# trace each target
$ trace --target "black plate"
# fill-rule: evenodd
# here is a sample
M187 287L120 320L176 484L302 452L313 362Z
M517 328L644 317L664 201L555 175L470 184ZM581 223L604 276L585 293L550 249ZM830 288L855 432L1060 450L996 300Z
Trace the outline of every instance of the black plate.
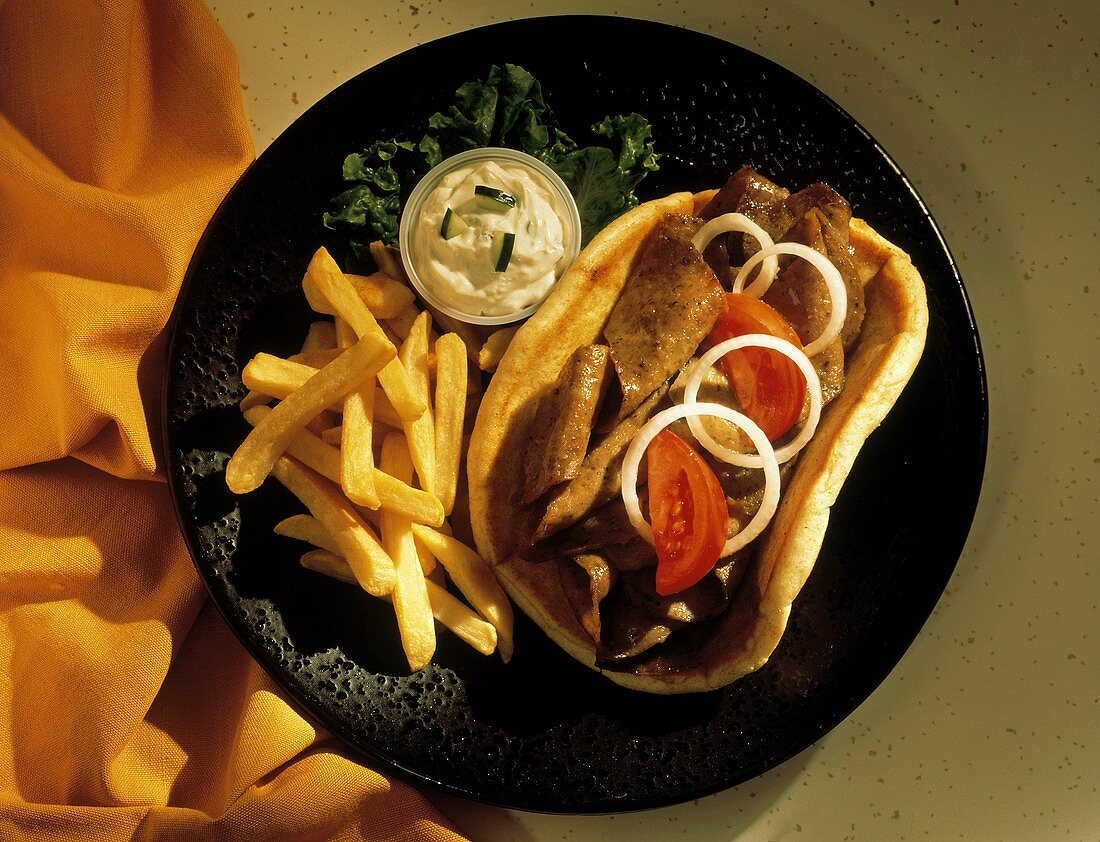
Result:
M958 560L976 506L985 458L987 407L983 365L972 314L952 257L916 192L881 147L835 103L787 70L725 41L668 26L618 18L556 17L506 23L451 36L397 56L345 83L302 116L259 157L223 202L195 253L176 308L167 369L164 422L170 486L189 550L215 601L241 641L301 708L361 753L367 764L483 802L553 812L621 811L670 804L720 790L758 775L810 745L855 709L892 669L927 619ZM483 76L491 62L522 64L538 77L563 126L576 136L603 115L637 110L653 121L662 170L643 185L643 198L719 185L740 163L749 163L785 186L827 181L884 235L910 252L928 285L931 322L924 359L893 413L868 441L835 507L819 562L793 609L789 629L767 667L724 690L690 697L655 697L623 690L579 665L550 644L528 620L518 618L516 658L507 668L442 634L435 665L408 676L390 611L359 592L298 567L301 545L270 533L274 522L301 509L273 480L242 499L224 487L224 462L247 431L235 404L244 394L238 371L255 352L295 353L312 318L298 284L311 253L322 243L341 256L345 245L319 224L329 197L340 191L341 159L379 136L418 137L428 115L449 103L458 82Z

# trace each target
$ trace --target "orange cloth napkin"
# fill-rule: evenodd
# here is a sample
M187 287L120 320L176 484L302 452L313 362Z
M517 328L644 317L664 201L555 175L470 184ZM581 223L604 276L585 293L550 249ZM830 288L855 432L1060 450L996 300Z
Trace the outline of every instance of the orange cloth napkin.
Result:
M165 346L164 327L192 250L214 208L254 154L242 109L235 52L199 0L0 0L0 839L459 839L415 789L349 761L330 737L295 713L263 671L250 659L209 604L178 533L158 457L159 399Z

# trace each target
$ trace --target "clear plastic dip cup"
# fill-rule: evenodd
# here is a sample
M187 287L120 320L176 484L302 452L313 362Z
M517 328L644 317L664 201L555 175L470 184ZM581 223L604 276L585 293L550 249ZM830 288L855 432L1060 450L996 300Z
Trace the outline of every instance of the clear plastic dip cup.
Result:
M441 312L465 322L481 325L501 325L523 320L535 312L580 252L581 224L576 202L561 178L543 162L518 150L496 147L487 147L467 151L446 159L424 176L411 193L401 217L399 229L399 244L403 265L413 286L427 303ZM447 175L488 162L520 169L551 199L555 214L561 221L563 255L554 265L553 281L537 301L510 312L495 314L469 311L447 299L450 289L445 282L435 277L428 259L430 243L425 240L429 237L445 237L438 223L428 226L423 218L426 203ZM502 203L501 211L512 210L506 203L514 198L505 192L489 190L482 203L491 208L494 198ZM512 247L522 248L521 234L513 234L511 243L504 242L509 254ZM460 219L456 223L465 228L465 222ZM508 254L503 258L507 266Z

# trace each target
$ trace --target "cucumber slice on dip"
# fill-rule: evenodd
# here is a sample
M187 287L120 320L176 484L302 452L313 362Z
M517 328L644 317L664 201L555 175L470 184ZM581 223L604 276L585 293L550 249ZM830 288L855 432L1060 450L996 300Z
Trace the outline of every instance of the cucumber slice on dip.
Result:
M440 228L440 235L445 239L450 239L463 233L469 227L464 220L460 217L448 206L446 209Z
M506 270L510 262L515 242L515 234L510 232L496 231L493 235L491 258L496 272L502 272Z
M476 203L481 209L498 212L503 212L516 207L516 200L514 196L500 189L484 185L476 185L474 191Z

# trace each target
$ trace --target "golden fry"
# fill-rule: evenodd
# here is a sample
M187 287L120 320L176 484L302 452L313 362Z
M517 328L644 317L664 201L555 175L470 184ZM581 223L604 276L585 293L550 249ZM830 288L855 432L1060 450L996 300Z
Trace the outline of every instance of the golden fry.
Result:
M430 383L427 358L429 347L429 335L431 327L431 316L423 311L417 318L411 331L401 347L399 357L408 375L417 398L423 400L427 407L426 411L413 421L405 420L403 426L412 460L422 488L431 493L435 492L436 477L435 456L435 432L433 416L429 401Z
M285 519L275 526L273 531L278 535L304 541L339 556L341 552L339 546L320 522L314 517L304 514L298 514ZM354 575L341 557L351 582L356 582Z
M386 471L376 470L374 477L375 485L379 495L381 508L402 515L413 522L437 527L443 523L445 517L442 505L433 494L413 487L391 476Z
M345 346L341 347L329 349L318 349L293 355L289 357L289 361L315 368L320 368L335 360L343 351ZM353 344L353 342L347 344Z
M347 321L337 316L334 320L334 334L338 349L348 347L356 341L356 333Z
M319 370L308 365L261 352L246 364L241 376L245 385L255 392L267 394L272 398L284 399L302 387ZM342 398L331 405L342 410ZM242 411L248 407L242 407Z
M320 312L332 312L347 323L359 338L372 334L391 345L377 321L324 247L316 252L307 269L302 284L310 305ZM402 418L410 421L424 412L426 405L418 400L402 364L395 360L378 373L379 383Z
M489 335L478 354L478 365L482 371L491 372L495 371L499 363L519 328L515 326L498 330Z
M403 430L403 420L396 410L385 395L376 393L374 412L374 420L378 423L386 426L396 431Z
M291 356L289 360L320 368L335 359L341 352L335 341L334 323L328 321L316 321L311 324L300 354ZM318 435L335 425L335 413L327 409L321 412L307 424L307 428Z
M328 576L349 584L357 584L355 576L347 562L342 556L327 549L321 548L305 552L300 558L300 562L303 567Z
M372 447L373 409L375 394L374 379L369 379L347 395L344 400L341 448L341 484L347 496L355 503L376 510L380 503L374 480L375 467Z
M403 648L411 670L416 671L429 662L435 650L436 643L433 617L423 571L416 551L411 521L400 515L384 510L382 516L382 543L394 561L396 576L393 592L393 601ZM411 476L411 458L403 436L395 433L387 436L383 443L381 465L383 471L396 477Z
M386 245L380 241L375 241L370 244L369 248L379 270L393 279L407 284L408 280L398 251Z
M336 486L291 457L280 456L274 465L271 473L302 502L332 537L351 567L359 584L370 593L382 597L394 590L396 578L394 562L384 549L378 538Z
M377 471L383 485L391 483L399 489L398 494L404 489L412 490L413 474L413 466L411 460L407 455L407 448L403 448L395 460L392 456L389 465L391 472ZM432 555L425 551L414 541L421 568L425 576L429 575L436 566L436 561ZM429 502L425 505L430 506L429 513L434 518L437 512L441 514L442 508L436 499L425 492L417 490L417 494L425 496ZM413 522L417 522L419 518L408 518Z
M497 634L493 626L479 617L436 582L426 580L426 589L434 618L481 654L488 655L496 650ZM303 567L350 584L355 584L354 575L344 558L323 548L302 554L301 561Z
M411 304L395 315L386 321L386 325L403 341L408 335L416 318L420 312L415 305Z
M415 536L446 570L451 579L474 608L497 629L498 643L503 661L509 661L513 650L513 613L511 605L490 568L475 551L458 540L441 532L419 525L414 525L412 529Z
M275 396L262 393L262 392L251 389L240 402L239 407L242 413L253 407L269 405L271 401L275 399Z
M459 335L463 341L468 358L474 366L478 365L480 350L483 344L483 339L474 326L443 313L426 304L427 310L441 330Z
M340 451L324 443L322 439L307 428L300 431L288 443L285 452L327 479L339 485L341 477L341 466ZM273 410L269 407L253 407L244 413L245 419L255 427L258 423Z
M316 415L372 375L393 358L393 347L390 342L368 335L348 349L337 359L314 373L299 389L288 395L263 418L240 445L226 466L226 483L234 493L242 494L254 490L268 474L276 460L297 433Z
M403 283L384 272L377 272L368 276L350 274L346 276L361 299L375 317L380 320L392 318L414 302L415 296L411 289Z
M336 316L345 320L359 336L376 333L381 334L380 328L364 302L326 249L322 247L317 250L310 262L302 281L302 288L310 305L315 311Z
M443 506L444 512L449 515L453 507L457 488L461 459L468 363L463 342L457 334L447 333L435 342L436 370L435 401L434 411L436 475L433 490Z
M304 353L333 349L337 347L334 331L334 326L332 322L327 320L319 320L311 323L301 350Z
M305 429L318 436L335 425L335 412L331 410L327 409L322 411L307 423Z
M427 408L426 404L412 386L405 369L400 360L394 359L378 373L379 383L397 414L404 420L414 420L424 413Z
M426 587L433 615L443 626L449 629L483 655L491 654L497 649L499 637L497 630L451 594L443 587L430 580L426 580Z
M399 514L414 522L437 528L442 526L445 518L442 505L435 496L376 468L373 473L373 479L379 498L379 507ZM342 463L340 450L304 429L293 438L287 447L286 453L337 485L341 483ZM267 414L273 411L268 407L254 407L244 414L247 421L255 425ZM370 518L369 512L360 512Z

